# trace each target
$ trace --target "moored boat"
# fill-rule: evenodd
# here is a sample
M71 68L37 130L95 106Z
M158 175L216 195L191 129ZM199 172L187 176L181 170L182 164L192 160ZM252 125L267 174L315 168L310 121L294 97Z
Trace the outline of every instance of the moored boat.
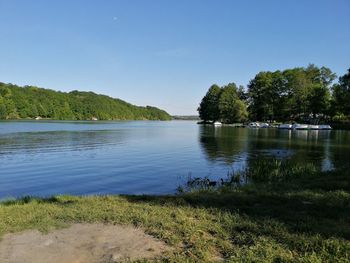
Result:
M333 128L329 125L317 125L319 126L319 130L330 130Z
M221 122L217 121L216 121L212 124L215 126L221 126L223 124Z
M308 128L312 130L320 130L320 129L319 125L309 125L309 127Z
M250 123L249 123L248 127L251 128L260 128L260 124L257 122L252 122Z
M267 123L259 123L260 126L258 127L263 128L268 128L271 126Z
M280 124L278 127L278 129L292 129L292 125L290 124Z
M292 127L293 130L307 130L309 129L309 125L305 124L293 124Z

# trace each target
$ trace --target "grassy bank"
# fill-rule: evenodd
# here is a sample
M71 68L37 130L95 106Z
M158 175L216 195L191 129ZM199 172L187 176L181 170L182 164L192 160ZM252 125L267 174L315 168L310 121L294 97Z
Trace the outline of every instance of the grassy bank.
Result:
M329 172L312 172L306 175L307 169L302 172L293 178L281 178L275 170L273 178L280 178L271 180L270 176L255 183L242 186L227 183L217 189L209 188L172 196L90 196L84 197L60 196L47 199L25 198L20 200L1 202L0 207L0 236L9 232L15 232L27 229L37 229L47 232L50 228L64 227L76 222L99 222L117 224L131 224L142 228L148 233L164 241L175 249L167 252L162 261L171 262L210 262L222 259L233 262L348 262L350 258L350 176L347 168Z

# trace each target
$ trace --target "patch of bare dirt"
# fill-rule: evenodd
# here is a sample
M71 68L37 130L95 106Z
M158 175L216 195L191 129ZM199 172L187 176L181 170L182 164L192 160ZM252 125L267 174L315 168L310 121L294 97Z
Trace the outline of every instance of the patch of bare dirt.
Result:
M125 260L133 260L147 258L153 258L161 255L167 248L165 244L146 234L140 229L127 226L96 224L75 224L70 227L65 229L55 230L47 234L43 234L36 230L32 230L13 234L7 234L0 240L0 262L5 263L79 263L122 262Z

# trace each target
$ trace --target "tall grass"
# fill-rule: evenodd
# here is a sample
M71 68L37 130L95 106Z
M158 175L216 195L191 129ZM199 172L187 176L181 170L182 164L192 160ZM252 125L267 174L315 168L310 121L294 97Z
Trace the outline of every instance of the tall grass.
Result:
M313 177L321 172L315 165L311 163L301 164L294 164L288 160L262 159L257 161L256 163L248 168L243 172L243 176L247 178L249 182L256 183L268 183L288 181L298 178ZM236 175L232 174L233 178Z
M199 177L193 178L189 177L185 185L178 188L178 192L189 192L207 190L215 190L225 188L237 188L244 185L253 184L272 184L291 181L297 179L315 177L322 173L313 163L297 164L293 163L289 160L265 159L260 159L251 164L249 167L241 171L233 172L229 172L226 178L222 178L217 181L211 181L208 177L200 178Z

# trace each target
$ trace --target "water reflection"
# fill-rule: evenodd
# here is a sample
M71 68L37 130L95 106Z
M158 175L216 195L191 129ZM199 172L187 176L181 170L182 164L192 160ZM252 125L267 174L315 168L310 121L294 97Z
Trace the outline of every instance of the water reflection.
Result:
M331 161L334 168L340 167L350 163L350 132L348 131L337 131L331 133L328 142L329 152L327 156Z
M242 128L201 126L199 134L199 140L202 148L209 160L213 162L220 162L223 160L234 167L238 163L245 168L248 166L253 166L255 161L263 159L288 159L293 163L312 163L318 168L322 170L331 170L347 163L350 159L349 132L336 131L300 130L295 131L289 130L267 129L254 129Z
M90 150L105 147L122 143L126 136L126 130L120 130L116 131L110 130L99 131L61 131L41 132L13 133L0 135L0 156L7 156L14 154L32 154L54 152L79 151Z
M350 161L350 131L286 131L274 129L253 129L226 127L199 126L192 122L172 122L111 122L90 124L79 122L49 122L0 122L0 197L31 195L45 196L55 194L110 194L114 193L133 194L163 194L174 193L183 176L190 174L196 177L210 176L214 181L225 177L228 172L255 166L255 162L263 158L286 159L296 162L313 162L325 170L339 167Z
M212 162L218 161L222 161L228 164L233 164L235 161L243 159L242 154L247 151L248 135L245 129L236 128L228 127L217 127L202 125L204 126L200 126L200 136L199 140L203 150L205 153L208 160Z

